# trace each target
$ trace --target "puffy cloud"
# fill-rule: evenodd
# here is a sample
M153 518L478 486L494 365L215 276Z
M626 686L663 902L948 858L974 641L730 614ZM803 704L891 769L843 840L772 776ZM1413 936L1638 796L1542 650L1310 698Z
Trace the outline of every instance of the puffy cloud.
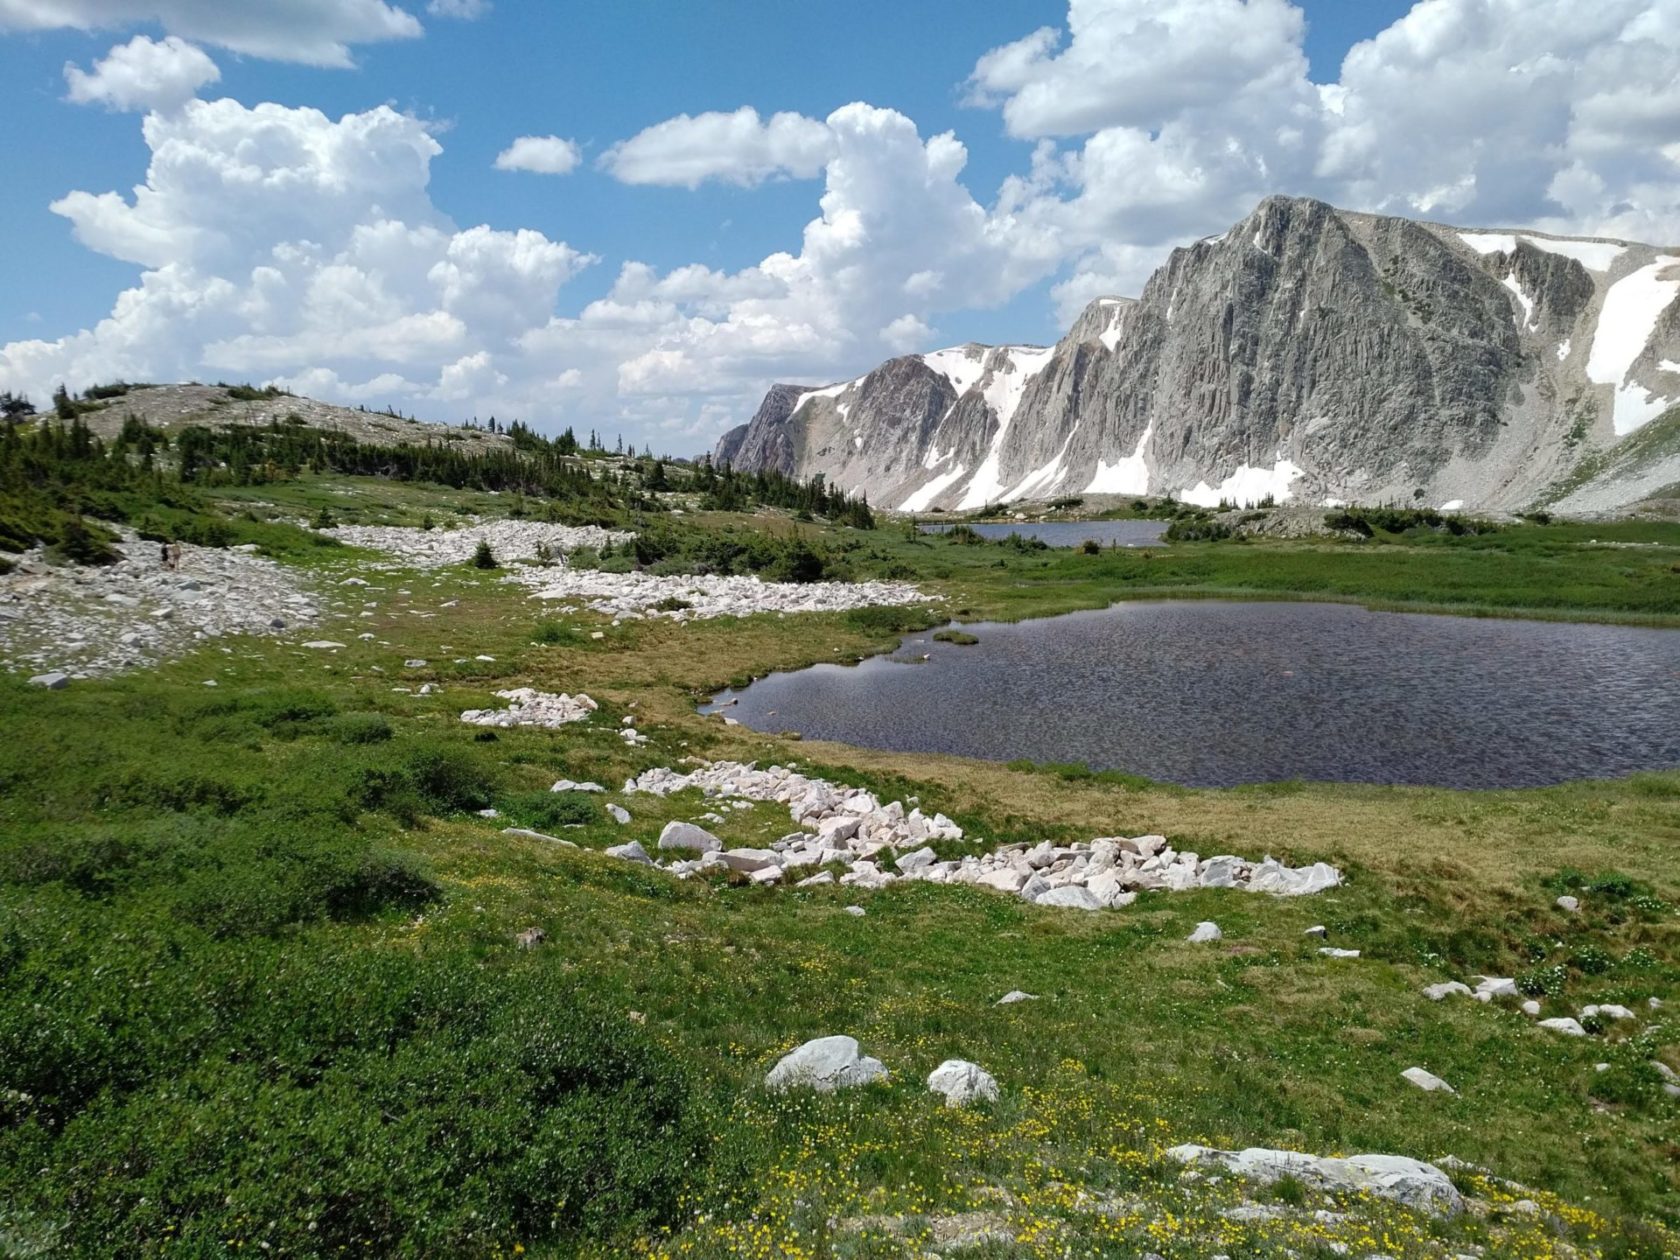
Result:
M579 147L574 141L552 136L521 136L497 156L494 163L495 169L560 175L568 173L577 167L582 158Z
M1222 230L1270 192L1314 195L1347 207L1483 225L1524 226L1662 240L1680 232L1680 0L1606 0L1585 9L1573 0L1422 0L1387 30L1349 50L1336 83L1314 84L1307 77L1301 11L1286 0L1070 0L1067 32L1044 28L981 56L970 79L970 101L1000 107L1009 132L1024 137L1077 137L1071 148L1041 139L1029 174L1006 181L999 204L1078 262L1055 290L1059 313L1068 318L1087 295L1135 291L1171 246Z
M120 295L110 316L88 330L54 341L17 342L0 349L0 382L40 396L61 380L75 387L114 377L165 380L217 375L280 379L348 401L452 402L508 383L499 360L521 358L515 339L551 318L559 289L593 258L531 230L499 231L484 225L458 231L433 208L426 191L430 159L441 150L423 123L384 107L331 120L316 110L192 101L174 113L147 115L142 131L153 153L146 180L128 200L114 193L73 193L54 204L91 248L147 267L136 286Z
M421 25L410 13L381 0L149 0L0 0L0 30L117 29L155 22L174 35L262 58L327 66L352 65L350 45L420 36Z
M981 104L1002 100L1004 118L1012 134L1024 137L1078 134L1113 126L1146 127L1177 112L1292 83L1306 74L1306 60L1301 48L1305 20L1299 8L1282 0L1070 0L1067 47L1061 48L1061 33L1045 27L982 56L973 72L971 98Z
M215 62L199 48L173 35L156 42L141 34L116 47L89 72L67 63L64 69L68 99L77 103L96 103L120 111L170 109L194 97L200 88L221 78Z
M807 178L820 174L835 148L832 135L825 123L790 112L778 113L763 121L753 108L744 107L731 113L709 112L697 116L681 115L650 127L609 150L601 159L602 167L624 183L696 187L710 179L750 186L777 175Z

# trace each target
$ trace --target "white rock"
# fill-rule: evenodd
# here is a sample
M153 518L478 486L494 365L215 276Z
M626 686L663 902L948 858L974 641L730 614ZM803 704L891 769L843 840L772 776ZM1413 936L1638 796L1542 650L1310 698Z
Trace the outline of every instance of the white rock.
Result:
M68 686L69 676L62 672L54 671L34 676L28 679L29 685L44 688L50 690L61 690Z
M631 841L626 844L607 848L603 851L609 856L645 864L652 864L652 860L638 841Z
M1459 995L1470 996L1473 992L1468 986L1458 981L1448 981L1425 987L1423 992L1431 1001L1440 1001L1451 995Z
M723 851L721 856L731 870L749 874L770 868L780 869L781 864L780 855L770 849L737 848ZM662 837L660 847L664 847Z
M1211 921L1201 921L1186 939L1192 943L1208 943L1222 940L1222 933L1217 924Z
M301 646L307 649L326 650L345 648L345 643L329 640L313 640L304 642Z
M1326 939L1328 932L1326 925L1313 925L1304 930L1303 935L1319 939Z
M659 850L689 850L704 853L719 852L723 846L722 841L710 832L694 824L682 821L671 821L665 825L656 844Z
M1037 1000L1037 996L1020 990L1012 990L999 999L995 1005L1006 1005L1033 1000Z
M822 871L817 874L799 881L795 886L801 888L828 885L835 883L835 877L831 871Z
M1537 1000L1531 999L1525 999L1520 1005L1520 1010L1526 1015L1533 1017L1538 1017L1541 1012L1541 1005Z
M765 1078L765 1085L774 1090L804 1087L825 1093L887 1079L887 1070L879 1060L862 1056L857 1041L849 1036L829 1036L808 1041L779 1060Z
M862 906L854 905L849 905L844 908L845 913L854 917L861 917L865 916L866 912Z
M1582 1019L1596 1017L1604 1019L1619 1021L1632 1020L1637 1018L1634 1012L1625 1006L1614 1004L1598 1004L1585 1006L1580 1013Z
M1537 1026L1569 1036L1586 1036L1586 1031L1577 1020L1567 1017L1556 1017L1538 1021Z
M1348 949L1333 947L1320 947L1317 952L1321 955L1334 959L1358 959L1361 955L1361 951L1354 949Z
M631 823L631 815L622 807L613 803L608 803L604 807L609 816L620 825Z
M1580 906L1580 902L1575 896L1563 895L1557 898L1554 904L1559 909L1571 914L1578 913Z
M1426 1092L1437 1092L1456 1093L1456 1090L1439 1077L1421 1067L1414 1066L1402 1072L1402 1077L1415 1086Z
M1339 1159L1265 1148L1226 1151L1186 1144L1166 1151L1168 1156L1180 1163L1216 1167L1267 1185L1289 1176L1317 1188L1340 1191L1357 1191L1393 1200L1415 1209L1438 1214L1454 1214L1463 1210L1463 1199L1445 1172L1435 1165L1399 1156L1372 1154Z
M975 1101L996 1101L999 1092L996 1080L978 1064L958 1059L943 1061L927 1078L928 1090L945 1096L946 1107L963 1107Z
M1489 998L1518 997L1519 993L1514 979L1508 978L1479 976L1475 991L1477 995L1485 995Z
M1034 904L1041 906L1060 908L1075 908L1090 911L1103 910L1103 903L1086 888L1071 884L1051 889L1038 896Z
M907 875L919 871L923 871L937 862L937 855L933 849L924 847L903 855L896 859L895 864L900 871Z

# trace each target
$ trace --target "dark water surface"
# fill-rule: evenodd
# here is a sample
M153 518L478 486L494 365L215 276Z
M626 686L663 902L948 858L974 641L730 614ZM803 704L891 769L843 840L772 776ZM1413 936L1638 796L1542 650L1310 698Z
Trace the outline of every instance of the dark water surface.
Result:
M1093 538L1102 546L1140 547L1159 544L1167 527L1166 521L1123 519L1110 521L1066 521L975 524L968 526L987 539L1001 539L1013 534L1042 540L1050 547L1076 547ZM948 524L925 524L920 527L923 533L944 533L954 527Z
M1680 766L1680 630L1386 613L1331 603L1140 602L1024 623L966 625L981 641L969 647L933 642L930 633L908 636L894 656L772 675L744 689L729 713L750 727L897 751L943 752L992 759L1083 763L1198 787L1297 779L1483 788L1537 785Z

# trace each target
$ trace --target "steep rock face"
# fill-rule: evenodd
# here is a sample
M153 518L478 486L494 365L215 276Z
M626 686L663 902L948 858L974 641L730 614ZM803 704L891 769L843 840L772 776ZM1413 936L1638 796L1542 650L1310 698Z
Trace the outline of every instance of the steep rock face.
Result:
M1520 507L1541 499L1590 453L1602 452L1680 400L1680 257L1640 245L1468 230L1340 211L1317 201L1270 197L1231 231L1175 252L1136 298L1093 301L1055 348L968 346L892 360L861 379L807 392L786 409L768 399L750 424L725 436L717 455L747 469L766 465L762 452L791 452L792 463L769 464L803 477L818 472L884 506L916 511L1073 494L1176 494L1192 501L1281 499Z

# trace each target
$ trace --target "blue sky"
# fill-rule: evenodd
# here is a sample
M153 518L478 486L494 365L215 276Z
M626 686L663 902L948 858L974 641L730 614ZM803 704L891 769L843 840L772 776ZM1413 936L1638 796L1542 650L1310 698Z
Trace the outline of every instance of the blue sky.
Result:
M1609 0L1595 22L1547 21L1543 9L1581 16L1563 0L1361 0L1105 0L809 5L779 3L566 5L497 0L464 20L385 0L277 0L270 29L230 34L202 17L207 0L0 0L0 64L11 96L0 122L9 175L0 270L0 387L29 388L106 371L277 379L441 419L488 411L626 430L670 449L705 445L775 377L818 381L861 372L892 352L974 340L1053 340L1086 296L1135 290L1172 245L1224 228L1267 192L1309 193L1354 206L1447 219L1648 235L1675 227L1674 156L1652 156L1650 95L1671 112L1676 52L1669 0ZM226 144L211 173L153 174L164 210L131 215L89 199L68 215L48 208L72 191L134 199L154 155L142 135L144 104L67 100L66 63L86 70L129 39L171 37L173 59L212 60L220 77L155 113L176 152ZM661 172L674 146L653 153L648 184L611 168L610 150L651 127L741 109L790 114L815 156L749 175L735 150L719 151L716 175L690 187ZM240 136L262 102L327 116L288 115L296 143L331 147L322 171L290 171L254 215L237 192ZM409 268L453 267L455 299L350 254L357 230L392 220L442 231L403 255ZM428 134L437 147L420 176L367 185L311 222L308 190L409 151ZM581 160L565 175L493 169L496 156L521 135L571 140ZM414 124L360 150L330 124L383 106ZM391 323L392 333L339 353L353 339L304 327L324 309ZM317 36L346 41L349 67L287 60ZM368 38L341 14L358 6L376 23L411 22L417 37ZM167 302L142 285L119 330L98 324L149 273L168 275ZM266 287L252 279L276 251L295 259L300 240L319 249ZM802 231L818 217L830 222L829 244L802 252ZM489 289L530 285L517 310L494 308ZM1643 116L1625 96L1631 70L1651 80ZM659 280L695 263L709 270L679 293ZM947 131L967 150L960 174L934 138ZM782 250L797 260L795 281L764 263ZM870 116L822 121L851 101L875 107ZM226 98L242 109L213 119L198 103ZM479 225L496 235L452 246L450 235ZM1522 82L1514 67L1556 65L1568 66ZM848 169L860 186L820 201ZM636 285L620 275L631 260L652 268ZM239 249L204 248L232 231Z

